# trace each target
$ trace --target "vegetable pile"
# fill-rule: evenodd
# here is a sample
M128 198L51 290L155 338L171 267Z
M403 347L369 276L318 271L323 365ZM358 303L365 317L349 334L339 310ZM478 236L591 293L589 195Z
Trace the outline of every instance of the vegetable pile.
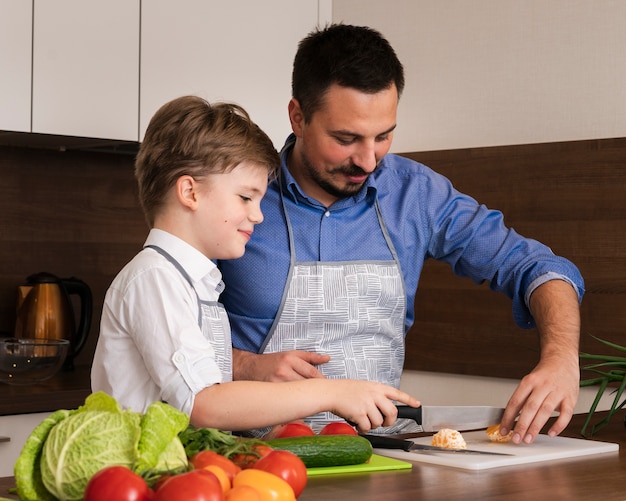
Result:
M14 467L17 491L19 498L36 501L62 501L81 500L88 481L99 470L111 465L124 466L139 474L155 471L173 471L187 468L187 458L178 434L188 427L188 416L166 404L155 402L142 414L122 409L113 398L99 391L87 397L85 404L77 409L56 411L36 427L26 441Z
M16 492L22 500L36 501L294 501L305 488L307 481L307 466L332 466L340 464L355 464L367 461L372 453L370 443L351 429L334 425L318 436L301 429L305 435L266 441L238 437L219 430L191 426L187 415L162 402L153 403L144 414L122 409L112 396L99 392L88 396L84 405L74 410L58 410L35 428L27 440L15 465ZM361 442L366 442L367 450Z

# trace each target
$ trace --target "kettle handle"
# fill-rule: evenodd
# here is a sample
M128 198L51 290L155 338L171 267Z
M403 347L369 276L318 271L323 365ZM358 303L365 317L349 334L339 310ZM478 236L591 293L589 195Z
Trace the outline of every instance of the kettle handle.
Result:
M87 284L78 278L73 277L60 280L69 296L75 294L80 298L81 311L79 323L72 345L73 357L77 355L84 346L91 326L93 306L93 299L91 290Z

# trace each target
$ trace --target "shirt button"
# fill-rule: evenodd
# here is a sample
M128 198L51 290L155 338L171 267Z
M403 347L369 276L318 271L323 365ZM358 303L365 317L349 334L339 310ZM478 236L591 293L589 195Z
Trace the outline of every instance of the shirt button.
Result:
M174 356L174 360L177 362L183 362L185 359L184 355L180 353L176 353Z
M324 217L329 217L330 215L330 211L326 211L324 215L326 216Z

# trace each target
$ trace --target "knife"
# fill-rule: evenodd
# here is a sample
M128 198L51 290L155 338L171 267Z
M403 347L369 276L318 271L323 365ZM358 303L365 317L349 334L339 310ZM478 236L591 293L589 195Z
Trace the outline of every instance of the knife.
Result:
M398 413L397 417L412 419L421 427L423 432L436 432L443 428L448 428L460 431L482 429L500 423L505 409L488 406L421 406L416 408L404 405L397 405Z
M370 442L373 448L386 449L400 449L405 451L414 453L429 452L439 452L463 454L479 454L505 456L511 456L514 454L466 449L454 449L416 443L410 440L406 440L390 437L368 434L360 434Z

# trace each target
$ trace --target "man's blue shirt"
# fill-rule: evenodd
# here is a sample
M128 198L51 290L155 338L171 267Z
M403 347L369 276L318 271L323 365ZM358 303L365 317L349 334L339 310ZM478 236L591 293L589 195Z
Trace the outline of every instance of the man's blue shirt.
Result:
M340 200L327 209L318 202L304 195L286 167L286 152L293 140L291 135L283 152L280 179L271 183L261 205L265 221L256 226L244 256L238 259L218 262L226 287L220 298L229 313L234 348L258 352L273 322L280 305L289 269L290 257L289 241L278 182L282 183L284 200L294 232L297 261L365 261L391 259L389 248L378 239L367 238L375 231L380 231L375 218L362 216L373 209L377 199L383 220L399 258L407 294L405 333L414 322L414 297L424 262L431 257L448 263L456 275L470 278L477 284L487 281L492 289L503 293L512 299L514 319L519 326L530 329L534 323L527 304L528 295L540 284L554 277L565 279L575 287L580 300L584 292L584 282L576 266L565 258L555 256L548 247L534 240L522 237L512 229L505 227L502 214L477 203L474 199L455 190L449 180L423 165L407 158L391 154L386 155L360 192L352 197Z

